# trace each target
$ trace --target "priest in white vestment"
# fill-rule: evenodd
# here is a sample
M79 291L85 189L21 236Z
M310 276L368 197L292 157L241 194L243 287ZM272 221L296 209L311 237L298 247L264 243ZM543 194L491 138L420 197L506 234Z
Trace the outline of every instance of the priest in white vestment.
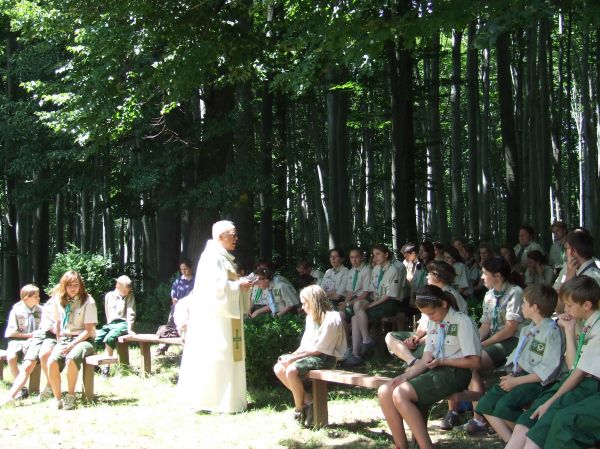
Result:
M246 303L244 296L248 291L251 283L238 277L231 252L236 248L237 235L234 223L227 221L219 221L213 225L212 240L208 240L197 267L193 295L191 299L189 320L177 387L180 401L196 411L205 411L225 413L233 413L245 410L247 406L244 337L242 320Z

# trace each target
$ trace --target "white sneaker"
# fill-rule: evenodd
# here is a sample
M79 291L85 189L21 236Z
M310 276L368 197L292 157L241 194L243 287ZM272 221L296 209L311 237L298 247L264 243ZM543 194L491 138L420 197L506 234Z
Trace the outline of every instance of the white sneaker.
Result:
M38 397L38 402L43 402L52 398L53 394L52 390L50 386L46 386L43 391L41 391Z
M55 408L58 410L63 409L63 400L61 399L56 399L55 402Z
M75 395L70 394L66 394L64 397L64 404L63 409L66 410L72 410L76 408L76 399Z

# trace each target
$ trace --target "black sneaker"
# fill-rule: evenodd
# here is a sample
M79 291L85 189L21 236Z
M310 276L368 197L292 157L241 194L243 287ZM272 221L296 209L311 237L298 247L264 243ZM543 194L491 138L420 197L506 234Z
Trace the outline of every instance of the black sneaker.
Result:
M451 411L448 411L442 420L440 425L440 429L446 431L451 430L456 426L459 424L459 416L458 414Z
M364 360L359 356L352 355L352 356L342 362L342 367L349 368L360 366L364 364Z
M17 394L15 398L15 400L25 399L29 397L29 392L27 388L28 387L23 387Z

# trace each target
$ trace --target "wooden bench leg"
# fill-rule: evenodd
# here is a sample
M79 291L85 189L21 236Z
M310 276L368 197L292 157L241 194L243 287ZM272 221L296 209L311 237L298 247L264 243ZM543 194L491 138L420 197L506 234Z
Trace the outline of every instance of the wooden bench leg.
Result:
M40 389L41 366L40 363L36 363L36 364L33 370L30 375L29 380L29 386L28 388L30 393L39 393Z
M312 382L313 410L313 425L316 427L322 427L328 425L328 406L327 402L328 398L327 396L328 392L327 382L325 381L313 379Z
M94 365L89 365L84 362L83 365L83 391L85 399L89 401L93 400L94 396Z
M130 361L129 360L129 343L127 342L118 342L117 345L117 349L119 360L119 364L124 365L129 365Z
M142 359L142 369L144 373L149 374L151 373L151 357L150 344L146 342L139 342Z

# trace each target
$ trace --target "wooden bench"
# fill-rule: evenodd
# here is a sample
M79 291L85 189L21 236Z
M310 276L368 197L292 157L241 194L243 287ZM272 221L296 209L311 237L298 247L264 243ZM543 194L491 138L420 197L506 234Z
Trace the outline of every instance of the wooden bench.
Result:
M31 393L39 393L41 370L39 361L34 368L29 378L28 391ZM3 375L4 368L7 363L7 354L6 350L0 350L0 381L4 380Z
M96 366L109 365L118 363L118 358L113 356L103 355L93 355L85 357L85 362L83 366L83 394L86 400L92 401L94 397L94 372Z
M361 387L372 389L377 389L382 385L392 380L392 378L381 376L376 376L360 373L338 370L312 370L308 372L307 378L312 380L313 417L313 424L316 428L328 425L328 406L327 404L328 382ZM461 401L476 401L481 397L481 393L466 390L452 395L447 399Z
M182 345L183 341L181 337L173 338L160 338L153 334L135 334L133 335L124 335L118 338L117 350L119 358L119 363L123 365L129 365L129 344L134 343L138 343L140 348L142 360L141 368L143 373L150 374L152 361L150 347L153 343L154 344Z

